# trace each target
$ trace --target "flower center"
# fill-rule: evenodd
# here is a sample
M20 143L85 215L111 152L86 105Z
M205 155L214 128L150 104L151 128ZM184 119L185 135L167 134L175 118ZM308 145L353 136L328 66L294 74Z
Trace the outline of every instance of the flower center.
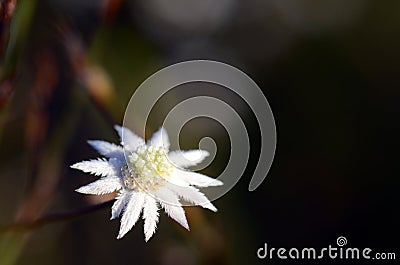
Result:
M156 148L151 146L142 145L138 149L129 156L129 160L130 164L125 166L121 169L124 181L124 184L127 188L146 191L154 191L159 187L164 185L166 181L168 181L174 167L169 161L164 148L160 147Z

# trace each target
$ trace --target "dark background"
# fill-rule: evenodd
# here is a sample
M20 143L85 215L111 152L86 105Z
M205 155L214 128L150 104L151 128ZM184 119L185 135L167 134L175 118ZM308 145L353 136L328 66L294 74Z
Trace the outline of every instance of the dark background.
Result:
M230 64L247 73L261 87L274 113L278 139L275 159L267 178L257 190L249 192L247 188L258 159L260 136L255 118L242 102L226 91L227 102L239 103L250 137L252 146L249 166L238 184L227 194L214 203L220 211L213 213L194 207L186 207L191 232L185 231L163 213L156 233L148 243L144 242L141 220L122 240L116 240L119 221L109 221L110 207L70 220L63 220L36 227L3 226L0 235L0 264L292 264L291 260L257 260L256 251L266 243L271 247L311 247L320 248L335 245L338 236L346 236L349 247L369 248L381 252L398 252L399 165L398 161L399 135L398 117L400 109L400 1L336 0L318 1L300 0L246 1L230 0L216 1L174 0L122 1L114 0L66 1L62 0L42 1L23 0L18 2L12 17L9 34L2 28L3 39L0 47L6 47L1 55L0 112L0 223L4 225L16 223L31 223L43 216L71 211L112 198L80 195L73 190L95 178L69 169L72 163L98 156L85 142L89 139L102 139L117 142L117 136L113 131L113 125L122 123L125 108L135 88L150 75L169 64L191 59L212 59ZM216 177L224 167L229 155L227 134L219 125L209 121L199 121L214 129L219 151L216 161L203 172ZM201 132L196 135L185 134L185 127L181 139L185 148L196 148ZM148 135L159 127L158 122L167 113L153 112ZM172 106L181 99L178 90L159 103ZM326 259L303 264L336 264L340 261ZM192 88L194 93L202 93L208 89Z

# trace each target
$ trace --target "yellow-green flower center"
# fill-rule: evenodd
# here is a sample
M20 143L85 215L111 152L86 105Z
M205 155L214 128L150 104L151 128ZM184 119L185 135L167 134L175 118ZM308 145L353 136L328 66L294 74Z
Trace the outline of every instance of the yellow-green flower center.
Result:
M125 166L121 169L124 181L124 184L127 188L132 189L148 191L152 191L165 184L169 179L174 167L168 160L165 150L161 147L157 148L144 145L139 147L136 151L129 156L129 165Z

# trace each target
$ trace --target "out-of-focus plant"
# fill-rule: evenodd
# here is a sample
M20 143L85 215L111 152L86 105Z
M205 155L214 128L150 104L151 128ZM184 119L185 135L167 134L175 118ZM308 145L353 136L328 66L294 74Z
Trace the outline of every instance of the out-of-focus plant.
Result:
M50 223L65 221L107 206L109 202L76 210L53 214L45 214L56 194L56 189L62 178L62 168L67 142L75 128L81 105L91 104L97 108L107 122L114 123L108 108L113 97L109 80L99 68L91 67L85 56L87 44L83 45L76 30L68 23L53 15L49 3L32 0L10 1L1 0L0 11L0 141L3 141L4 126L19 115L24 117L24 136L27 159L23 163L27 173L27 180L24 197L18 208L12 224L0 226L0 264L14 264L33 229ZM47 20L55 20L47 29L53 33L39 44L27 39L34 34L40 34L37 29L37 14L49 9ZM104 20L111 19L118 9L120 1L102 1L97 10L97 16ZM74 83L79 83L91 100L80 100L80 96L68 88ZM24 106L24 113L14 112L11 118L8 114L20 106ZM31 79L28 86L26 81L21 82L21 77ZM79 44L75 50L71 47L77 43ZM62 44L61 50L58 42L61 38ZM58 35L56 39L51 39L53 34ZM68 116L64 111L69 109ZM99 25L95 24L93 31ZM26 84L21 88L21 83ZM74 98L73 102L68 98Z

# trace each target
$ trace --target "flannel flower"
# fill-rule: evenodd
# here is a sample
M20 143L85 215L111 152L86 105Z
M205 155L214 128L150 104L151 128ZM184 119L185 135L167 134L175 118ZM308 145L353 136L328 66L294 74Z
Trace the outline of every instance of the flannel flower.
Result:
M194 186L200 187L217 186L224 184L222 182L204 175L183 169L202 162L209 152L202 150L175 151L169 152L169 141L166 129L160 128L147 143L141 138L125 127L115 126L121 140L121 146L100 140L88 141L90 145L100 153L104 158L80 162L70 167L101 177L99 179L76 190L79 193L100 195L119 191L111 210L111 219L115 219L122 215L118 239L122 238L135 225L141 214L144 220L144 228L145 240L148 241L155 232L159 217L158 210L160 205L169 216L185 228L189 230L185 214L179 199L217 212L217 208Z

